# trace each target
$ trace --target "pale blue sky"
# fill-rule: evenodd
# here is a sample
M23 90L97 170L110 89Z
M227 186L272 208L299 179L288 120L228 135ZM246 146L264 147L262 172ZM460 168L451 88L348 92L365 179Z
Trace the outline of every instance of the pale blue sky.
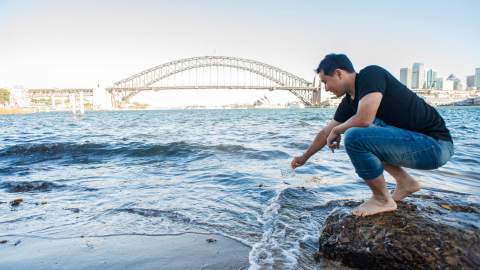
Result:
M324 55L331 52L343 52L349 56L357 69L370 64L377 64L385 67L398 77L400 67L409 66L416 61L424 62L426 66L434 68L444 77L453 72L464 81L466 75L474 74L474 67L480 67L480 1L471 0L457 1L434 0L428 1L254 1L30 1L0 1L0 86L23 85L27 87L93 87L97 82L107 85L150 67L181 58L205 55L218 55L235 56L254 59L279 67L310 80L314 75L312 71Z

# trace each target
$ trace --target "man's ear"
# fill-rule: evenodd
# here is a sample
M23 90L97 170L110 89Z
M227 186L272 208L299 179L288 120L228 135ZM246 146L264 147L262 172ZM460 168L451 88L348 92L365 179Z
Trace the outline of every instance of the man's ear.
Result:
M343 75L343 74L341 69L335 69L335 71L334 71L336 75L337 75L339 79L342 79Z

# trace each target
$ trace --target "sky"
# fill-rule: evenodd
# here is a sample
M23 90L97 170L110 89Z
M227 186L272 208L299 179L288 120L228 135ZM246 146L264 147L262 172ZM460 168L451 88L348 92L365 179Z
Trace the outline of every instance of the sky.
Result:
M58 87L83 87L92 88L99 84L108 87L117 81L146 69L166 62L183 58L208 55L233 56L252 59L278 67L311 81L314 75L313 70L325 54L334 52L347 54L357 70L371 64L381 65L398 77L400 68L410 66L415 62L421 62L438 71L439 75L445 77L452 73L464 81L466 76L474 74L476 67L480 67L480 1L472 0L448 1L444 0L360 1L282 1L253 1L249 0L225 1L148 1L144 0L128 1L67 1L0 0L0 88L21 85L27 88Z

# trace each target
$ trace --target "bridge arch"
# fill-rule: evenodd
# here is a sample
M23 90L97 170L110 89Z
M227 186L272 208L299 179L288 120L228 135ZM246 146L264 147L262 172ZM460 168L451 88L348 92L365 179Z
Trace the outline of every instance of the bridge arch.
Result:
M284 70L258 61L243 58L222 56L204 56L200 57L196 57L181 59L165 63L148 69L121 80L114 83L113 87L107 89L112 95L112 102L116 104L127 101L133 96L142 91L155 89L161 90L159 87L155 88L153 85L172 76L189 70L207 67L223 67L232 68L252 73L269 80L273 84L265 88L273 90L278 89L290 91L302 101L305 105L314 105L316 99L319 100L319 88L314 86L311 82ZM261 89L253 85L244 87L246 89ZM215 88L225 88L224 84L223 86L204 86ZM191 89L196 89L200 86L191 86ZM233 85L232 88L237 88Z

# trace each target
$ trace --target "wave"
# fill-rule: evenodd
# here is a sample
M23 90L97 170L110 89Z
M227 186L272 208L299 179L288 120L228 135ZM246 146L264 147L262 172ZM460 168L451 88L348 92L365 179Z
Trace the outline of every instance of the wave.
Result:
M0 188L5 190L10 193L29 192L44 192L54 190L62 189L66 187L65 185L62 185L51 182L45 181L23 181L21 182L4 182L0 183Z
M52 160L65 160L68 164L81 163L89 163L102 162L106 159L118 157L139 158L155 157L166 158L178 158L193 157L196 159L200 159L215 155L223 154L244 155L245 158L254 159L288 158L290 156L282 151L258 150L240 145L225 144L211 145L205 145L197 143L188 143L183 141L160 144L149 144L136 142L112 144L110 143L83 143L69 142L26 144L15 145L0 149L0 158L9 159L14 161L12 165L29 165L35 163Z
M269 269L273 268L290 269L311 269L307 266L316 265L313 260L314 254L318 249L318 239L320 235L320 229L324 220L334 205L319 204L321 197L311 190L300 187L294 188L287 188L277 191L277 193L269 202L263 213L258 219L263 228L263 234L260 240L253 244L249 255L250 269Z
M9 181L5 182L0 182L0 189L5 189L5 191L10 193L33 192L45 192L63 190L69 189L67 190L90 191L97 191L97 188L90 188L78 186L71 186L59 184L53 182L45 181Z

